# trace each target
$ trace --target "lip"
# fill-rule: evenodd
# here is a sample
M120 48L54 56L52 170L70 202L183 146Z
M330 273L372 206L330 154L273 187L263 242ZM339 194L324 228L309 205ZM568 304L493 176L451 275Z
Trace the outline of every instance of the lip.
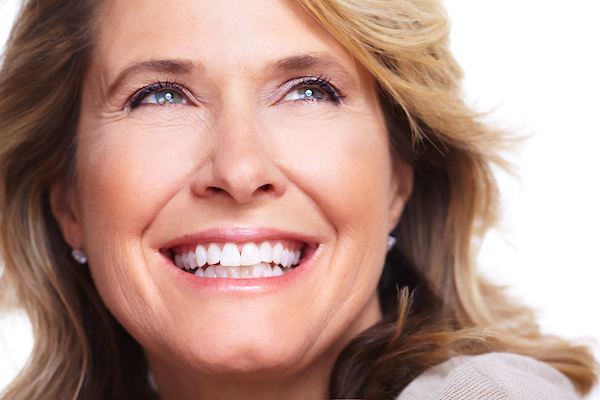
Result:
M228 293L246 293L250 294L267 293L281 290L303 280L308 271L312 269L320 253L322 241L313 236L293 232L289 232L273 229L244 226L242 227L218 228L191 234L186 234L167 242L160 246L160 252L162 256L164 265L169 274L173 274L173 278L191 289L211 292ZM238 243L272 241L276 240L298 242L309 250L308 256L304 256L299 265L283 275L265 278L240 279L228 278L210 278L198 277L175 266L169 255L173 248L186 247L209 242L216 243L227 242Z
M323 241L319 238L314 236L268 228L258 228L246 226L241 227L221 228L211 229L196 233L186 234L164 243L159 246L160 251L164 252L177 247L192 246L199 244L212 242L219 243L229 242L234 243L256 242L280 240L300 242L314 248Z

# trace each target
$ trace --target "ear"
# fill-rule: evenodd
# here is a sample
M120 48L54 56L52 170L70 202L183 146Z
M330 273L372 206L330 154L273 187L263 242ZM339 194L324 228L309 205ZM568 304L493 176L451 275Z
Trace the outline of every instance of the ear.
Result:
M51 187L49 194L50 205L52 214L57 222L64 238L68 245L74 249L81 249L84 243L83 236L83 231L75 197L73 189L68 187L63 181Z
M391 232L397 225L404 209L406 203L412 194L414 178L414 172L412 167L405 161L394 161L390 187L389 216L389 221L388 232Z

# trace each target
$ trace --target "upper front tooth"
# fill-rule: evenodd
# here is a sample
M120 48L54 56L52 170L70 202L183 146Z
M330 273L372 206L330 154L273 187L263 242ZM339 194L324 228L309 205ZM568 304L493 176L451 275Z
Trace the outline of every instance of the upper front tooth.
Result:
M241 266L241 257L237 245L230 243L226 243L223 248L220 259L221 258L220 262L222 266Z
M273 246L268 242L261 243L260 248L253 242L248 242L243 245L241 255L238 249L238 245L233 243L226 243L221 250L217 244L213 243L208 246L208 250L202 245L197 245L195 249L183 254L175 254L174 262L180 269L192 270L198 267L204 267L205 264L212 265L220 264L225 267L253 266L262 263L273 263L276 265L280 265L285 268L297 265L301 256L301 251L284 248L280 242Z
M259 249L255 243L250 242L245 244L242 249L241 258L241 266L248 266L255 265L261 262L261 253ZM237 252L237 246L236 249Z
M207 263L210 265L218 264L220 262L221 256L221 251L217 245L215 244L210 244L208 249L207 252Z
M276 264L280 264L283 253L283 247L281 243L278 243L273 247L272 252L272 262Z
M273 261L273 254L272 247L269 242L263 242L260 247L260 249L261 261L264 262L269 263Z

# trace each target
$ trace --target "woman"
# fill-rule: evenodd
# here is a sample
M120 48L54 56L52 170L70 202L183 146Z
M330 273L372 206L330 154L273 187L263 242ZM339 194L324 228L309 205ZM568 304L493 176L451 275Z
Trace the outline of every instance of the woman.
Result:
M39 1L26 4L8 44L0 78L2 221L3 290L29 312L37 339L30 365L5 393L5 398L163 399L274 398L448 398L450 392L463 399L476 387L487 398L500 391L540 392L562 399L588 392L594 381L594 362L587 349L540 335L526 310L516 308L495 287L476 278L472 244L494 223L497 195L489 164L500 161L493 151L501 144L500 135L482 124L459 98L460 71L447 51L447 21L438 2L338 2L269 0L260 3L236 1L123 2ZM497 374L511 381L486 387L485 374Z

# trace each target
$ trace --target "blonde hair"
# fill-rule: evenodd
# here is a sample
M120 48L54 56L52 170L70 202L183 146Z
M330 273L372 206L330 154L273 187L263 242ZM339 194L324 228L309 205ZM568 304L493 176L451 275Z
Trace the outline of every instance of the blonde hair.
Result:
M479 279L474 258L477 243L497 218L498 192L490 166L503 161L496 155L504 135L481 122L480 116L464 104L460 90L461 71L448 50L448 21L441 3L431 0L299 0L303 7L349 50L377 81L394 155L411 163L416 174L412 196L395 231L398 244L387 260L378 291L386 320L357 337L341 354L332 375L331 397L386 398L401 391L418 373L455 355L500 351L519 353L545 361L567 375L580 393L587 393L595 381L595 363L587 348L574 346L559 339L541 336L529 311L510 302L498 288ZM87 270L75 264L48 208L48 188L70 176L75 151L81 87L93 47L95 1L34 0L26 2L9 40L0 74L0 249L6 265L0 291L7 298L7 292L30 315L36 341L29 364L4 394L3 398L142 399L153 395L146 378L147 368L141 348L104 308Z

